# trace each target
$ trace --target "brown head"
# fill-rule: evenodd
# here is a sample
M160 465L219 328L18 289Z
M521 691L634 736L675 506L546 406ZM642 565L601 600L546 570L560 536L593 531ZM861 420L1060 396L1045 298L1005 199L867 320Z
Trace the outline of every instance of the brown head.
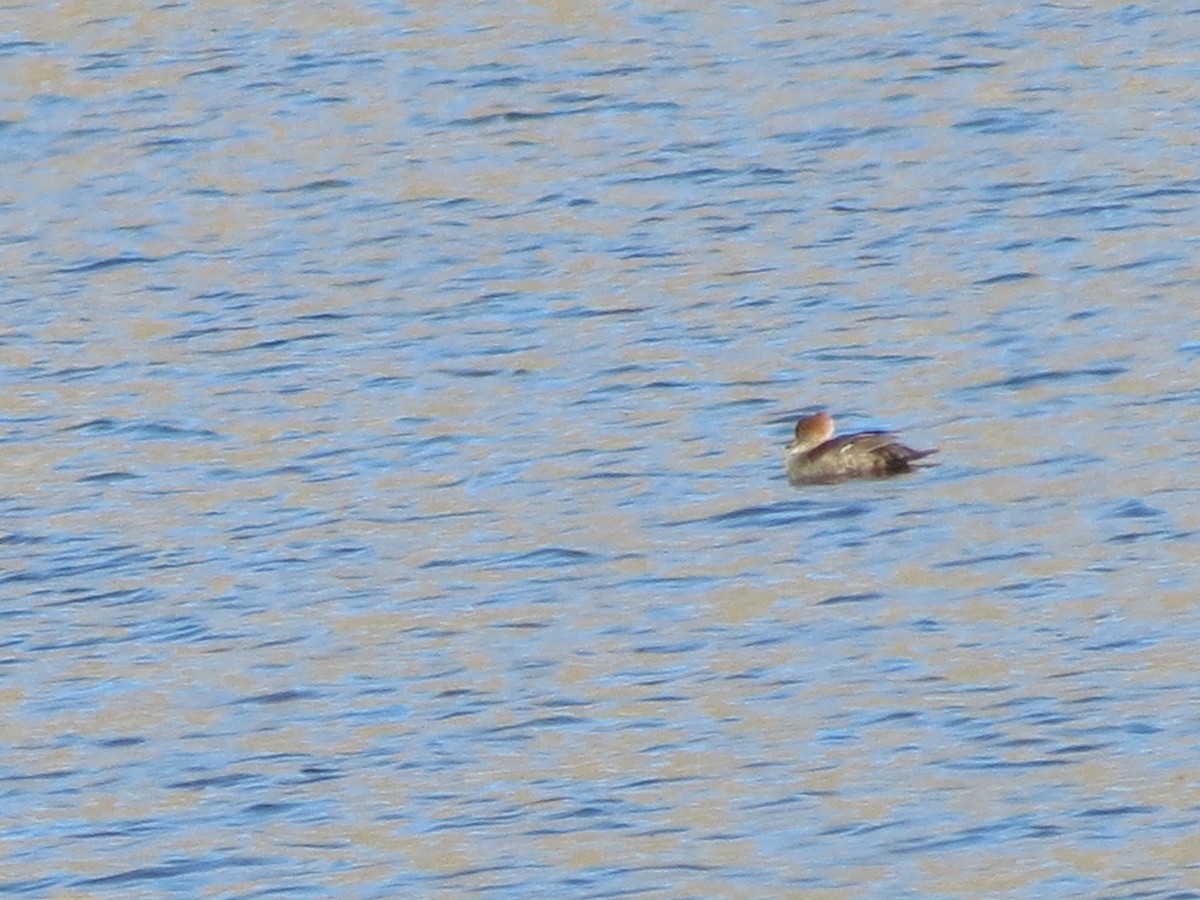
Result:
M834 421L828 412L822 411L811 416L800 419L797 423L795 429L795 437L788 447L788 452L806 452L818 446L833 437L835 430Z

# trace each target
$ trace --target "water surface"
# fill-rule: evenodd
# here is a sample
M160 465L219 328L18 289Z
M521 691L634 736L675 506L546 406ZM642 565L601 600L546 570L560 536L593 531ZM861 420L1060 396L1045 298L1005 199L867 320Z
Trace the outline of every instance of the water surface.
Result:
M1198 16L1154 7L989 6L975 11L821 2L760 9L375 6L116 7L8 5L0 50L9 88L0 104L0 429L6 476L0 495L0 668L2 892L19 896L422 896L1196 896L1197 572L1198 274ZM908 478L795 490L783 478L782 452L797 414L828 407L845 428L898 428L914 446L940 446L939 467Z

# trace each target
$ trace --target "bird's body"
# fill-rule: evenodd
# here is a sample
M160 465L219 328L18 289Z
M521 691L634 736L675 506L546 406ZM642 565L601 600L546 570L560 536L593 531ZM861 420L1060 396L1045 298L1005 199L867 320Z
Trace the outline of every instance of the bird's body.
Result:
M795 437L788 446L785 463L789 480L793 485L834 483L853 478L878 478L912 471L914 462L932 454L937 450L915 450L900 443L894 435L887 432L873 431L835 437L834 421L827 411L800 419L795 428Z

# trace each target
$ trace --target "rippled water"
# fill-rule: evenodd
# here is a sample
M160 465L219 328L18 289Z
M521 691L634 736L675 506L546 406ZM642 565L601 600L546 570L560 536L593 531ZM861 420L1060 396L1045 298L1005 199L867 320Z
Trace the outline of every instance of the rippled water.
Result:
M989 5L977 10L826 2L761 9L536 6L126 7L7 5L0 49L8 89L0 103L0 331L4 481L0 494L1 893L34 896L420 896L1198 896L1196 749L1200 734L1197 436L1200 363L1197 15L1162 6ZM940 446L939 467L908 478L795 490L784 479L781 454L797 414L828 407L846 428L895 427L915 446Z

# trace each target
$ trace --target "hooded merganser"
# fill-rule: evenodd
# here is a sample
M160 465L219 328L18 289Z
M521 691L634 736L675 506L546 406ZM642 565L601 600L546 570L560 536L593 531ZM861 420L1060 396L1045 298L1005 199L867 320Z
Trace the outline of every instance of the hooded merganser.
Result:
M853 478L878 478L912 471L913 462L937 452L936 448L929 450L914 450L898 442L893 434L877 431L865 432L834 438L834 420L826 411L799 420L795 428L795 436L788 446L785 461L789 482L794 485L834 483Z

